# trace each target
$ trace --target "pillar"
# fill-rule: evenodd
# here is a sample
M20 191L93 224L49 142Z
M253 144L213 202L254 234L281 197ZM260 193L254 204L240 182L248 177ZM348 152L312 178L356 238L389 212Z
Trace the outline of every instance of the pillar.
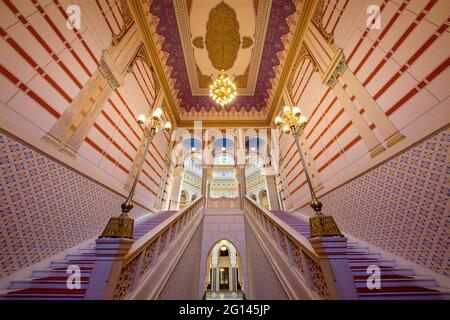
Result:
M343 107L346 113L351 120L353 125L361 137L363 141L370 153L372 158L379 154L385 150L378 140L373 132L358 110L353 102L347 94L341 85L339 81L337 81L333 89L339 101Z
M182 177L184 170L183 166L176 166L173 171L173 175L171 191L170 197L169 210L178 210L178 205L181 188Z
M241 208L243 208L244 202L244 197L247 193L247 189L245 171L245 167L244 165L240 165L236 167L238 183L239 187L239 196L241 204Z
M362 106L369 117L375 124L378 131L386 143L388 147L391 147L400 141L404 139L404 137L393 124L386 115L367 90L356 77L352 71L348 68L342 73L342 78L348 86Z
M237 267L237 254L235 249L233 248L235 247L230 247L229 250L230 259L231 273L230 280L231 278L231 284L229 288L229 291L236 292L237 290L237 271L236 273Z
M375 125L387 146L391 147L404 138L399 132L364 86L360 82L355 75L347 66L345 61L345 57L342 51L332 40L329 36L320 31L316 23L310 22L304 38L304 45L303 52L310 55L316 66L316 70L322 78L322 83L332 88L342 106L354 125L373 158L385 150L372 131L360 113L351 99L345 91L341 82L342 81L347 85L348 90L352 92L355 98L364 109L368 117Z
M201 194L206 196L207 188L208 180L209 182L211 168L208 166L204 165L202 171L201 191Z
M276 177L275 173L270 175L265 175L265 179L267 194L268 199L269 203L269 209L272 210L280 210L280 208L278 194L276 182Z
M44 138L44 139L57 145L59 149L75 155L93 126L111 95L117 88L123 85L124 78L130 67L143 48L139 34L135 25L132 25L118 43L114 43L104 50L102 56L98 69L94 73L92 77L88 80L75 98Z

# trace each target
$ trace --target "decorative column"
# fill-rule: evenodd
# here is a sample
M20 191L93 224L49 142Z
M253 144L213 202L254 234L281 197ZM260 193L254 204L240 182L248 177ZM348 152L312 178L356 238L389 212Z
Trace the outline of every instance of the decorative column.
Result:
M229 248L230 259L231 271L231 285L229 289L231 291L235 293L236 291L237 293L237 258L236 260L237 256L236 251L233 246L232 248Z
M210 166L204 165L203 166L202 173L201 190L201 194L206 196L208 179L209 179L210 171L211 170Z
M169 210L178 210L178 205L181 188L182 176L183 176L184 168L183 166L178 166L174 168L173 175L172 185L170 199Z
M353 125L361 137L366 146L370 153L372 158L379 154L385 150L378 140L375 135L354 104L341 85L339 81L337 81L334 86L334 91L336 95L343 107L346 113L351 120Z
M243 165L238 165L236 168L236 172L239 188L239 194L241 206L241 208L243 208L244 202L244 197L247 193L247 189L245 171L245 166Z
M132 25L123 36L120 41L112 44L103 51L102 57L98 69L86 83L71 103L45 137L44 139L57 145L59 149L75 155L87 136L111 95L114 90L123 85L124 77L137 56L146 55L145 51L135 25Z
M317 26L315 22L310 22L307 30L305 34L304 46L301 50L303 57L310 55L312 60L316 66L316 70L322 79L322 83L332 88L334 93L358 132L370 153L374 157L384 151L384 148L378 140L358 110L356 106L347 94L338 80L344 73L348 73L344 55L341 49L332 42L332 38L326 36Z
M270 175L264 175L265 179L267 194L269 202L269 209L272 210L280 210L279 200L278 195L276 181L276 177L275 173Z
M211 291L213 292L212 295L215 296L215 292L219 291L218 284L218 267L217 269L218 263L218 255L219 247L216 245L213 250L211 260L212 274L211 279L212 277L211 284Z
M391 147L400 141L404 139L404 137L393 124L373 98L349 68L347 68L342 74L342 78L348 86L362 106L369 117L375 124L381 136L382 136L388 147Z
M164 197L166 190L166 185L168 178L168 173L170 169L171 166L170 161L170 157L169 155L172 148L172 142L171 145L166 155L164 163L164 170L162 176L161 184L158 193L158 195L155 201L154 206L155 211L161 211L161 209L163 205Z

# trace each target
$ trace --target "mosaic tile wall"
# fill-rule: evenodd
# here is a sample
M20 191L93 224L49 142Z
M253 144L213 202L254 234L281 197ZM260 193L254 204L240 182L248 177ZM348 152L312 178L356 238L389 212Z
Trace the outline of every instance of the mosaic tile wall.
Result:
M120 213L120 204L125 200L122 196L50 159L6 135L0 132L0 271L1 278L76 245L100 234L110 217ZM144 208L136 206L132 213L134 217L149 213Z
M321 198L326 209L324 213L332 213L340 227L346 232L443 275L450 276L450 233L449 229L450 219L450 155L450 129L448 128L425 141L358 178L333 191Z

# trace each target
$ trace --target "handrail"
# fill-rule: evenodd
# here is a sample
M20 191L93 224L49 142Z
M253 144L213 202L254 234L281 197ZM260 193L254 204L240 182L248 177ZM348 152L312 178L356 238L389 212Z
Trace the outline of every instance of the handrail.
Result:
M295 277L302 287L306 287L316 298L329 299L330 297L329 289L325 280L324 272L317 254L308 239L301 235L267 209L257 203L248 196L245 196L244 207L244 212L252 217L250 218L261 226L265 236L269 238L276 247L277 254L281 254L280 257L283 257L286 263L290 265L291 270L295 270Z
M159 282L151 284L156 288L161 285L168 275L166 271L174 264L180 251L180 246L192 237L192 232L201 220L200 212L204 205L204 197L200 196L184 209L175 213L136 241L128 239L97 239L96 254L105 258L100 258L96 261L87 292L87 299L125 299L142 285L147 285L146 279L155 275ZM162 269L164 275L160 274Z
M202 201L202 196L193 201L190 205L186 207L179 211L157 226L148 233L137 240L133 244L125 257L125 261L129 260L136 256L139 252L151 242L155 240L158 236L160 234L170 229L170 228L181 216L185 215L186 212L200 208L199 207L201 199Z
M263 211L267 218L271 220L275 224L287 231L287 235L294 241L298 241L302 248L310 252L312 256L319 258L317 254L314 250L311 244L307 238L300 234L290 226L276 216L269 210L260 204L255 201L247 195L244 197L256 206L262 211Z

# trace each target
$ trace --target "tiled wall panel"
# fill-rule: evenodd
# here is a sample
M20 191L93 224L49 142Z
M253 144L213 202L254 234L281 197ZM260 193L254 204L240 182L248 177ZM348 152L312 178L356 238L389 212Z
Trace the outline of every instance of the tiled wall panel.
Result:
M110 217L120 214L120 205L125 198L97 183L36 151L0 131L0 277L6 276L15 271L19 270L101 234ZM150 212L137 205L132 212L133 218Z
M333 215L340 228L348 233L443 275L450 276L450 155L450 129L446 129L348 183L343 185L320 198L323 203L324 213ZM306 211L311 209L305 207L299 211Z

